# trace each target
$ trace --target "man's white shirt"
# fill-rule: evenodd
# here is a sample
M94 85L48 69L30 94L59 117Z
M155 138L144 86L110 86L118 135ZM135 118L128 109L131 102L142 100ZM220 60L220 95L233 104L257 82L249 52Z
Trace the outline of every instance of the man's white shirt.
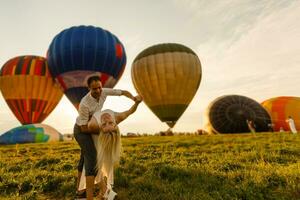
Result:
M107 96L119 96L122 94L122 90L106 88L102 88L102 91L98 101L93 97L92 97L90 92L82 98L81 102L80 102L78 111L79 115L76 120L76 124L80 126L89 124L88 123L88 122L95 112L100 111L101 111L102 108Z

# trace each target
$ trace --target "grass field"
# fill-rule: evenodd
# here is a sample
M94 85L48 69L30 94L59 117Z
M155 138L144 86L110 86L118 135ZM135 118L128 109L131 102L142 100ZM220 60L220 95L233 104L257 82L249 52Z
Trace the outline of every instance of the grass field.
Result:
M249 134L237 135L191 136L153 136L133 138L122 138L124 153L120 164L115 171L115 190L118 194L118 199L161 200L208 199L300 199L300 135L293 135L285 133L264 133L253 135ZM75 140L70 142L0 146L0 199L74 199L76 176L76 167L80 150Z

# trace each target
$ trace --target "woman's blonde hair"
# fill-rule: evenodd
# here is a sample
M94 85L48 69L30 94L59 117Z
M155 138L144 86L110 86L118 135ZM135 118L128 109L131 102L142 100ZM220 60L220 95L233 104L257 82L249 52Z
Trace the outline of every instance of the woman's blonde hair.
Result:
M99 138L97 145L98 145L97 150L98 148L97 155L97 169L102 175L103 176L109 177L111 172L112 174L114 165L119 164L121 153L121 148L122 150L121 143L121 137L119 128L116 124L116 129L115 131L107 132L104 133L101 129L100 131Z

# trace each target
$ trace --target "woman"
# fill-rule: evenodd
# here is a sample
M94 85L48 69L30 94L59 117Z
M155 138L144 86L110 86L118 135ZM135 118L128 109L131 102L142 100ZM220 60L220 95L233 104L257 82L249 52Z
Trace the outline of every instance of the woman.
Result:
M99 197L102 199L113 199L116 194L112 189L113 185L113 169L114 165L118 164L120 159L121 149L121 137L119 128L118 124L124 120L130 115L135 112L139 104L142 100L141 96L137 96L134 105L128 110L124 112L118 113L111 110L104 110L100 112L96 112L91 119L88 124L89 129L94 130L99 130L99 135L92 135L93 140L97 151L97 175L95 179L96 184L100 183L100 192ZM82 190L86 188L85 182L85 176L81 176L79 186L79 190Z

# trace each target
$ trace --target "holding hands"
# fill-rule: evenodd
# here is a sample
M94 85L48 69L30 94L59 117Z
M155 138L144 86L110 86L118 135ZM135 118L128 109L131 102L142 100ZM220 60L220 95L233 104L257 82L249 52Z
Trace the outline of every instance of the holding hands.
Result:
M126 90L121 90L122 93L121 94L133 100L134 102L139 104L143 99L140 95L134 96L128 91Z
M135 96L134 99L135 103L139 103L143 101L143 98L139 95Z
M142 102L143 98L139 95L136 96L131 98L135 103L133 104L129 110L119 113L116 116L116 123L118 124L127 118L127 117L135 112L139 104Z

